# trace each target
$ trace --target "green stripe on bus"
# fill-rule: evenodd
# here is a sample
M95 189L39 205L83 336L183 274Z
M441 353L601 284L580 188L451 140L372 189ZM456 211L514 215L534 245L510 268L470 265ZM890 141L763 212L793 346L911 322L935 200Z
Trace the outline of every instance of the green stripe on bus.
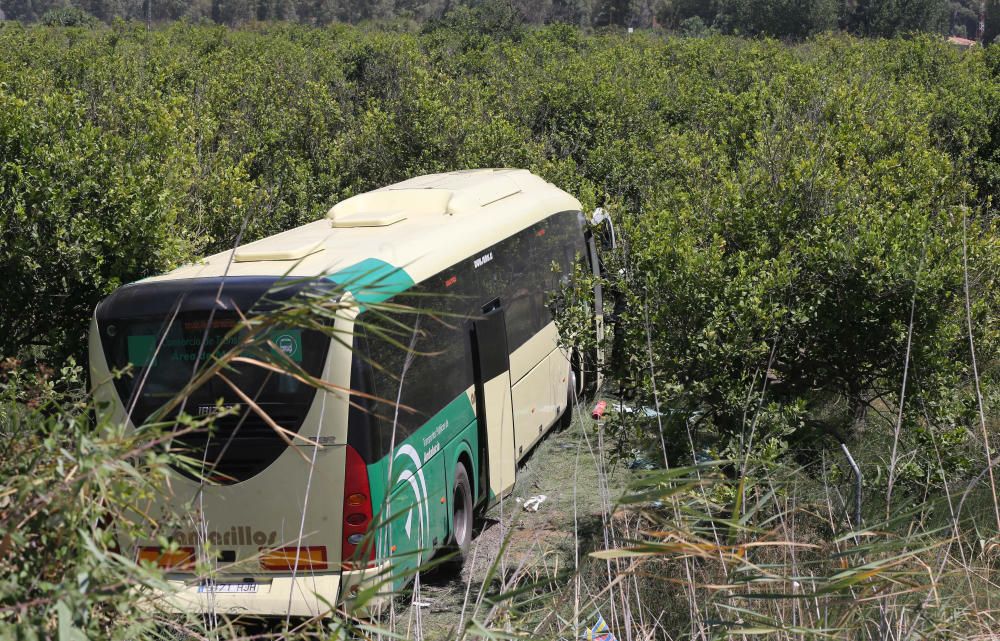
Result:
M425 455L433 449L430 455L436 454L438 450L434 445L445 445L476 419L475 412L467 394L462 393L402 442L395 445L397 454L405 445L414 448L423 465ZM388 454L368 465L369 480L374 508L387 496L386 483L390 458ZM398 458L393 468L393 476L397 478L405 465L401 467ZM428 438L427 445L423 443ZM442 426L446 427L438 431ZM414 471L412 466L408 468ZM429 438L434 434L434 438Z
M380 303L414 286L414 281L405 270L375 258L368 258L330 275L329 278L353 294L354 298L361 303Z

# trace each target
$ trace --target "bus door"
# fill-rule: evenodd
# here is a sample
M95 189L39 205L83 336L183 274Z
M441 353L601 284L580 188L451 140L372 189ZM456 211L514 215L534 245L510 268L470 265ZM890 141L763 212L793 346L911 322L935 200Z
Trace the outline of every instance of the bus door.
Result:
M499 497L514 484L516 469L516 458L514 440L514 427L509 360L505 316L500 299L495 299L482 308L482 316L472 321L470 329L475 383L476 406L479 431L480 455L480 480L481 498L487 497L490 490L494 497Z

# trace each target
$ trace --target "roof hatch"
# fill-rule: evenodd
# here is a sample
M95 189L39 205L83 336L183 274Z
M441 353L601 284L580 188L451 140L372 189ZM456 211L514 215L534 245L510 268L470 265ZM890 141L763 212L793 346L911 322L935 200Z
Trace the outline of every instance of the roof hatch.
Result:
M237 248L234 258L235 262L274 261L298 260L324 250L323 242L310 239L297 238L293 237L284 239L279 236L265 239Z
M353 227L379 227L391 225L404 220L406 216L403 211L395 210L397 211L365 211L344 215L332 216L332 222L333 226L338 228Z
M357 195L334 205L326 215L332 220L334 227L365 227L390 225L412 216L434 214L440 215L446 213L452 195L451 191L435 189L401 189L397 190L380 190Z

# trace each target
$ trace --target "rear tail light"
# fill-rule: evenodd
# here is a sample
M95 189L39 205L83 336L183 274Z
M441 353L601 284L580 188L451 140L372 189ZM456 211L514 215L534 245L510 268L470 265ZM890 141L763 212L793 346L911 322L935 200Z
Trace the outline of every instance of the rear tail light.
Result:
M169 570L193 570L196 564L195 547L182 547L172 550L151 546L141 546L138 552L138 561L147 561L161 568Z
M327 553L325 546L289 546L271 550L261 550L262 555L260 561L261 567L266 570L289 571L328 570Z
M374 545L371 537L366 538L373 516L367 467L359 453L349 444L346 449L345 482L344 486L342 562L347 570L357 565L368 566L373 564L375 557Z

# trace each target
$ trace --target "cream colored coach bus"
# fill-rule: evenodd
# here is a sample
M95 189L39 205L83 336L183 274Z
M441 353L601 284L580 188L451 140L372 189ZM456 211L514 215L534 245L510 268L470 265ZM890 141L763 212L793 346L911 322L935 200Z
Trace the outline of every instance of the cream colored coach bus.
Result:
M473 513L496 501L513 486L518 463L550 428L568 416L569 400L585 375L561 347L551 308L552 298L580 259L597 266L579 201L525 170L487 169L422 176L344 200L320 220L118 289L96 308L90 332L90 366L96 394L118 421L141 424L191 380L192 372L231 342L241 314L252 314L267 292L328 289L352 304L335 319L335 330L352 341L334 341L321 332L290 328L271 334L272 342L307 373L355 394L321 390L288 376L245 364L226 374L279 425L322 446L291 447L223 381L211 379L188 397L183 409L194 417L233 407L213 428L179 438L193 458L204 461L204 483L178 471L161 500L191 521L164 534L172 545L162 549L156 539L122 542L124 550L165 567L176 592L169 598L174 607L195 612L321 615L385 576L387 588L400 589L417 565L445 546L465 550L470 542ZM396 320L404 330L398 342L365 328L366 308L386 301L441 312L399 314ZM193 561L207 548L218 567L209 577L197 575ZM110 373L132 365L132 375L114 379ZM399 400L390 407L371 398Z

